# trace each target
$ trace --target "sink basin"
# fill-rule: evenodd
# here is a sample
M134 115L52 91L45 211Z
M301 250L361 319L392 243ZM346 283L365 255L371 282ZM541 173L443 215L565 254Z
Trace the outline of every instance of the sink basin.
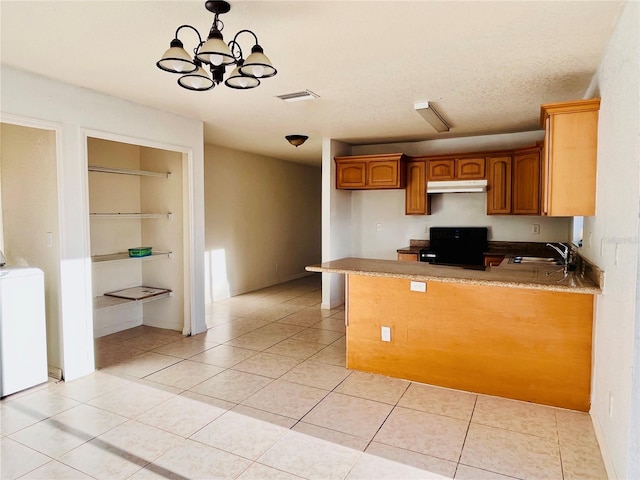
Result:
M545 257L523 256L514 256L509 259L509 263L520 264L530 264L553 265L563 265L562 261L556 258L552 257Z

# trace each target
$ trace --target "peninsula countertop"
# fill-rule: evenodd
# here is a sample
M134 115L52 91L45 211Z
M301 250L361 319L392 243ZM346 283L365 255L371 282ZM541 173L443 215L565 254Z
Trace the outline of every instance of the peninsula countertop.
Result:
M570 272L564 277L562 266L524 265L514 265L505 260L499 266L489 267L484 270L478 270L432 264L421 262L405 262L393 260L358 258L349 257L305 267L307 271L328 273L351 274L397 278L404 278L417 281L437 281L444 282L531 289L588 294L601 294L600 286L587 276L574 272Z

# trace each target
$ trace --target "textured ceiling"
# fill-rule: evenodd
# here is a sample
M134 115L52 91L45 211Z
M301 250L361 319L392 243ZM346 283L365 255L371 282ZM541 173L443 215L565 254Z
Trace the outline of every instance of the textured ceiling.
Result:
M279 73L254 90L239 91L220 86L206 92L191 92L176 86L177 76L160 71L155 65L180 24L192 24L206 37L213 18L201 1L0 1L1 34L0 60L5 64L129 100L204 121L206 142L301 163L320 164L322 138L333 138L356 144L383 143L523 131L537 129L540 103L583 98L592 78L624 2L614 1L495 1L232 1L231 11L222 17L226 42L243 27L253 30ZM453 126L449 133L438 133L412 108L416 102L429 100ZM306 89L316 92L321 98L307 102L286 103L275 96ZM297 150L285 141L285 134L306 134L311 138ZM184 29L180 35L188 51L195 47L195 34ZM239 37L242 48L250 50L249 35Z

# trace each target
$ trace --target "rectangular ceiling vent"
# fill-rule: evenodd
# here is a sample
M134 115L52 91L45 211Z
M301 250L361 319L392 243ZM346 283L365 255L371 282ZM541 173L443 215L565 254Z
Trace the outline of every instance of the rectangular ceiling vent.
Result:
M309 90L305 90L303 91L290 93L288 94L279 95L276 97L288 102L295 102L300 101L311 100L319 97L320 96L314 93Z

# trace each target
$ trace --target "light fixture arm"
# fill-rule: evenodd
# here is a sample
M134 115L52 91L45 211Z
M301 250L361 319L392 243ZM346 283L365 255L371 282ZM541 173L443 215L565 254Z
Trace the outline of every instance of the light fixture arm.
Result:
M236 33L233 39L228 43L229 47L237 60L244 60L244 55L243 57L242 49L238 41L237 42L238 36L242 33L250 33L254 38L256 44L258 44L258 40L256 35L252 31L247 29L243 29ZM236 55L236 49L237 49L239 55Z
M194 49L194 53L198 50L203 43L202 37L201 36L196 28L190 25L186 24L179 26L176 30L174 38L179 40L179 35L178 37L179 31L183 28L187 28L193 30L196 34L198 38L198 44L196 48Z

